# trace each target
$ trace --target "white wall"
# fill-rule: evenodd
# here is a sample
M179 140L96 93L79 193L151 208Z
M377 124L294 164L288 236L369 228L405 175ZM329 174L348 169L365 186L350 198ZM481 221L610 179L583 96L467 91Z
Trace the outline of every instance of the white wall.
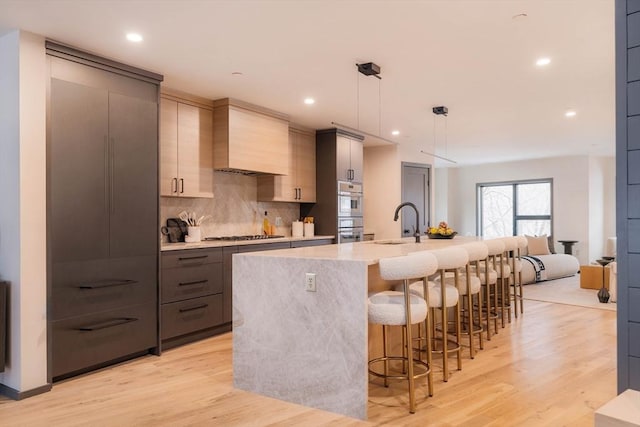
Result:
M448 204L449 222L455 226L461 234L476 234L476 184L481 183L542 178L553 178L554 239L557 252L562 252L562 247L556 240L579 240L574 251L582 264L587 264L602 256L603 238L608 232L615 236L614 223L607 218L615 218L615 205L610 199L612 190L605 192L604 188L613 189L614 179L611 172L614 168L614 158L605 158L595 161L586 156L567 157L540 159L524 161L482 165L448 169ZM594 227L608 231L591 232ZM591 178L592 168L599 178ZM592 188L598 196L590 197ZM590 221L591 213L595 214L594 220Z
M407 147L399 145L384 145L364 148L364 175L363 182L365 195L364 200L364 222L365 232L374 232L377 239L401 238L401 221L393 221L395 209L401 203L402 187L402 162L418 163L430 166L433 175L433 157L421 153L413 147ZM434 215L435 186L432 180L431 185L430 215L433 223Z
M435 226L442 221L450 222L448 208L448 202L449 174L447 168L436 168L433 174L434 178L431 191L434 196L433 210L434 214L432 217L431 225ZM453 228L457 229L454 223L449 223Z
M591 253L595 259L600 257L605 254L606 244L607 239L616 236L615 217L616 194L615 187L615 160L611 157L592 157L590 160L590 212L590 229L592 233L591 240ZM600 239L596 239L596 233L600 233Z
M401 230L400 220L396 223L393 219L395 209L401 202L401 165L397 146L393 145L368 147L364 151L364 172L363 177L364 195L364 228L366 233L375 233L375 239L399 238Z
M44 38L27 33L15 31L0 38L0 137L0 229L0 279L10 281L9 355L5 372L0 375L0 383L18 391L28 391L47 384L46 264L46 85L47 77Z

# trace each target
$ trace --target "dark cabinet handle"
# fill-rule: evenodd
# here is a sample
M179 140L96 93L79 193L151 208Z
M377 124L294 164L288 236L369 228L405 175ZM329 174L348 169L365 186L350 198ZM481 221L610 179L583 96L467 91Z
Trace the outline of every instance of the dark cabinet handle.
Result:
M133 322L140 319L134 318L126 318L119 318L113 319L99 323L78 328L79 331L84 331L88 332L100 330L117 326Z
M204 259L208 258L208 255L201 255L201 256L183 257L179 257L178 260L181 261L187 261L191 260Z
M115 142L114 137L110 138L109 157L110 166L109 169L110 180L109 184L110 188L109 193L110 203L110 207L111 213L115 213L114 184L114 171L116 167L115 164Z
M104 288L134 284L138 283L138 281L124 279L126 280L108 280L90 283L81 284L77 287L80 289L97 289Z
M184 193L184 180L182 177L180 180L180 193Z
M109 167L110 167L109 152L109 142L108 137L106 134L104 137L104 203L105 209L104 207L105 212L109 212L109 195L110 191L109 184L109 176L110 172Z
M177 177L173 177L175 178L172 178L171 188L171 192L173 193L177 193L178 191L178 181Z
M202 304L200 305L187 308L183 308L179 309L179 312L182 313L196 310L203 309L208 307L208 304Z
M180 286L187 286L191 285L204 284L208 283L208 280L205 279L205 280L194 281L190 282L181 282L177 285Z

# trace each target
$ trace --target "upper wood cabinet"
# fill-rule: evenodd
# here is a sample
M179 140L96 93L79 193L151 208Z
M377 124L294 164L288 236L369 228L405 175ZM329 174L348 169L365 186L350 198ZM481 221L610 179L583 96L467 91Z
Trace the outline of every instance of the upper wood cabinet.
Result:
M270 174L285 175L289 172L289 165L288 116L260 107L240 101L226 98L214 102L214 168L220 170L227 169Z
M162 196L175 196L213 198L213 116L211 102L193 100L163 92L161 96L160 152L161 158L161 177L160 192Z
M258 177L258 200L263 201L306 202L312 203L316 201L316 175L315 144L315 132L309 129L305 129L295 125L289 128L289 146L290 154L286 162L288 170L287 175L269 176L265 175Z
M336 166L337 179L362 183L363 179L363 142L359 139L344 135L338 134L336 137L336 149L337 151Z

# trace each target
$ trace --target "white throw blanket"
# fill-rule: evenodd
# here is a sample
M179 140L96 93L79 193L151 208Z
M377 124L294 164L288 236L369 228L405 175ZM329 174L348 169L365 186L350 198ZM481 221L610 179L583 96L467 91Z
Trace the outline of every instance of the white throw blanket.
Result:
M522 256L521 258L529 262L533 266L535 274L535 281L537 282L547 280L547 273L544 264L540 258L533 256Z

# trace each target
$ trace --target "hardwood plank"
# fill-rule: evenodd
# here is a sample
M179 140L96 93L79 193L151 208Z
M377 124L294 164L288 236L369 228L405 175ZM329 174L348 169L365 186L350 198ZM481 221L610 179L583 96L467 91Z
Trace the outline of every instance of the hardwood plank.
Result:
M0 397L0 417L3 425L56 426L94 425L109 426L135 425L173 426L180 425L269 426L329 425L334 426L385 425L410 426L542 426L555 425L578 426L593 425L593 411L616 395L616 313L610 311L526 300L525 314L500 331L472 361L465 357L462 371L453 371L448 383L442 382L441 375L434 375L435 396L426 398L426 386L421 382L417 390L417 413L412 415L407 410L408 398L405 383L393 382L387 389L372 379L369 392L369 423L233 389L230 333L166 351L161 357L148 356L55 384L51 392L20 401ZM440 369L436 360L436 373Z

